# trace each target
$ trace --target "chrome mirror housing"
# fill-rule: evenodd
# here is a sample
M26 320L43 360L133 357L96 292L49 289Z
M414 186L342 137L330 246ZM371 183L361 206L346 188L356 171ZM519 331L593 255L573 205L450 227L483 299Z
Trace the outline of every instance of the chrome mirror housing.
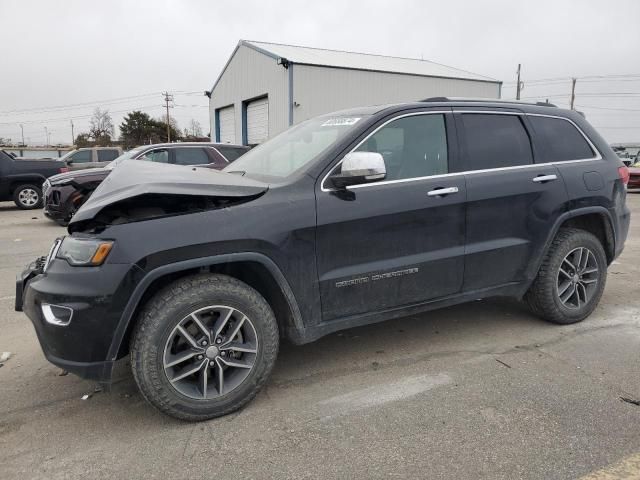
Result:
M386 169L384 159L380 153L374 152L363 152L352 152L346 155L343 160L341 166L341 173L330 176L330 179L335 186L341 189L351 185L362 184L382 180L386 177Z

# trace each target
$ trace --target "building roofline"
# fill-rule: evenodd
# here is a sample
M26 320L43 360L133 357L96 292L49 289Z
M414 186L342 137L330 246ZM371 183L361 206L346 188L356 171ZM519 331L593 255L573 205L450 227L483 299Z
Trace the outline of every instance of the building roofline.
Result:
M322 51L360 55L393 59L423 62L450 68L476 76L483 77L484 80L492 83L502 83L502 81L497 79L441 63L432 61L415 58L379 54L364 52L358 52L346 50L332 49L314 47L273 42L268 42L253 40L242 40L241 42L273 58L281 58L277 55L253 44L257 43L296 48L302 48ZM330 65L318 63L314 63L296 62L295 59L287 59L297 64L334 67L334 65ZM357 69L358 68L341 67L344 68L357 70L380 71L387 71L385 70ZM420 76L427 76L440 77L436 75L417 75ZM461 79L476 80L478 79L463 78ZM460 78L458 77L441 77L444 78ZM404 73L402 72L391 72L394 73Z
M445 67L454 69L461 72L483 77L484 78L472 78L441 75L429 75L389 70L372 69L341 66L319 63L297 62L291 59L287 59L289 62L307 66L332 68L350 70L407 75L422 77L481 82L502 85L503 81L489 77L428 60L423 60L414 58L393 56L378 54L349 51L345 50L329 49L271 42L264 42L240 39L236 46L231 54L213 85L211 92L215 89L236 53L241 46L245 46L253 50L276 60L285 58L254 44L257 43L324 51L362 55L377 57L424 62Z
M290 59L289 62L298 65L314 67L329 68L346 70L362 71L380 73L385 73L395 75L402 75L429 78L446 79L494 84L498 85L502 85L503 81L499 80L479 79L438 75L430 75L406 72L387 70L373 69L349 67L338 66L332 65L300 62L292 62Z

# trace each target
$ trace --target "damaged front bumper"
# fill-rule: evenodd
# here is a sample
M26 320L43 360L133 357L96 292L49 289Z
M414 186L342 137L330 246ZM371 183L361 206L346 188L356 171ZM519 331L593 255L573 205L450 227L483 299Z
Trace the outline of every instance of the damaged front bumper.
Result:
M44 265L46 260L41 256L16 277L16 311L23 311L32 322L45 357L53 364L83 378L105 383L110 382L113 365L117 358L118 346L114 349L112 345L114 334L131 291L141 276L141 270L134 265L120 264L105 264L99 267L72 267L65 260L53 259L45 272Z

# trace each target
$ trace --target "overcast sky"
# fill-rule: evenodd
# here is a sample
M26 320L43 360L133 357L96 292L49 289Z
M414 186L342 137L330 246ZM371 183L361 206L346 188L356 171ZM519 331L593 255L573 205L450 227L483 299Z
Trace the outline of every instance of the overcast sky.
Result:
M0 137L20 139L19 122L24 124L25 137L33 144L45 142L44 126L50 130L52 143L71 141L70 118L74 118L76 134L88 128L88 117L96 105L110 110L117 126L126 110L143 109L153 116L162 115L161 91L175 92L175 107L172 112L182 128L195 118L208 133L207 99L201 92L210 89L240 38L426 59L503 80L503 98L514 98L516 64L523 63L524 97L545 98L562 106L568 106L571 76L578 77L576 104L610 142L640 141L640 0L576 0L572 1L454 0L431 1L409 0L323 1L115 0L0 0ZM628 75L617 80L579 77L607 76ZM535 83L538 79L559 79Z

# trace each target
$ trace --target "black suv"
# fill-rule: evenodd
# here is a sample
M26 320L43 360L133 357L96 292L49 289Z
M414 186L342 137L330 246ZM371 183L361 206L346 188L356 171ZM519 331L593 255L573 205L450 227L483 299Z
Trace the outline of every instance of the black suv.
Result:
M613 151L580 114L547 105L437 99L416 103L354 109L325 115L300 124L252 150L221 171L128 161L113 171L75 215L68 228L70 235L56 241L47 257L41 257L17 278L16 308L24 310L33 323L46 357L53 363L76 374L108 385L115 360L130 353L133 375L144 397L161 411L185 420L201 420L232 412L250 401L269 377L282 338L301 345L335 331L495 295L523 298L538 316L559 324L578 322L591 314L602 296L608 266L622 250L629 224L629 211L625 204L627 171Z

